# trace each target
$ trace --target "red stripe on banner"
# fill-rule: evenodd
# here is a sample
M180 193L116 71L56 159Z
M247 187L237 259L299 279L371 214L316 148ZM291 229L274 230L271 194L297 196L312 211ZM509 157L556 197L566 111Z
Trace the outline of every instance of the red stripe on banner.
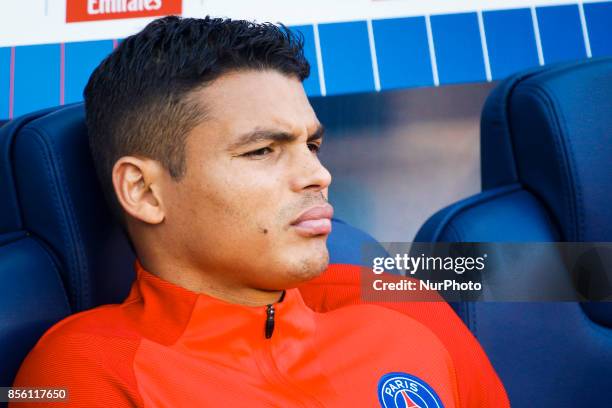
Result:
M11 47L10 60L10 69L9 92L9 119L13 119L14 105L14 88L15 66L15 47Z
M60 99L59 104L64 106L65 100L65 44L61 42L60 47L60 93L59 91Z

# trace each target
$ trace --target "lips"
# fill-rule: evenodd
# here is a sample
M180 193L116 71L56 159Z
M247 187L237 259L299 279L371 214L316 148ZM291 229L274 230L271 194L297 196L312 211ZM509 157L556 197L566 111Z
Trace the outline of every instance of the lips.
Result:
M291 223L291 226L295 228L298 233L303 236L309 237L321 235L328 235L331 231L331 219L333 215L333 208L329 203L312 207L302 213L296 220Z

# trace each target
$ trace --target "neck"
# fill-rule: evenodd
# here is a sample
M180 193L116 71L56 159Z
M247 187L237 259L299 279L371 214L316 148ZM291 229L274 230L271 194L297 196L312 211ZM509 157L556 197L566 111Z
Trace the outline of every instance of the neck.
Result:
M148 262L143 259L139 260L144 269L164 280L188 290L197 293L202 293L229 303L238 304L248 306L262 306L275 303L279 301L283 292L282 290L266 290L250 287L234 282L228 282L221 279L215 279L215 276L227 276L227 274L220 273L216 274L207 273L195 268L173 263L168 264L156 262Z

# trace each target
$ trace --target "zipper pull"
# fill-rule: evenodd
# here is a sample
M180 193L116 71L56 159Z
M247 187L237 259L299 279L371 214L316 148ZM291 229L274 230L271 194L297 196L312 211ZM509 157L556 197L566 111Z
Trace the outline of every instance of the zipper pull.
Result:
M274 320L275 312L274 307L272 304L268 304L270 305L267 305L266 313L265 334L265 338L267 339L271 338L274 330L275 321Z

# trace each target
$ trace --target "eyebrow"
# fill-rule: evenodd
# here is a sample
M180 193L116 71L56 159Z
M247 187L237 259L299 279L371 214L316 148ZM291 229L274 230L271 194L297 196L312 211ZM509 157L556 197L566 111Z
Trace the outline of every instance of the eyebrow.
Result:
M236 141L230 144L227 150L234 150L243 146L262 141L287 142L291 142L297 139L296 135L273 129L257 129L239 137ZM316 130L307 137L307 142L309 142L322 139L325 130L323 125L320 123Z

